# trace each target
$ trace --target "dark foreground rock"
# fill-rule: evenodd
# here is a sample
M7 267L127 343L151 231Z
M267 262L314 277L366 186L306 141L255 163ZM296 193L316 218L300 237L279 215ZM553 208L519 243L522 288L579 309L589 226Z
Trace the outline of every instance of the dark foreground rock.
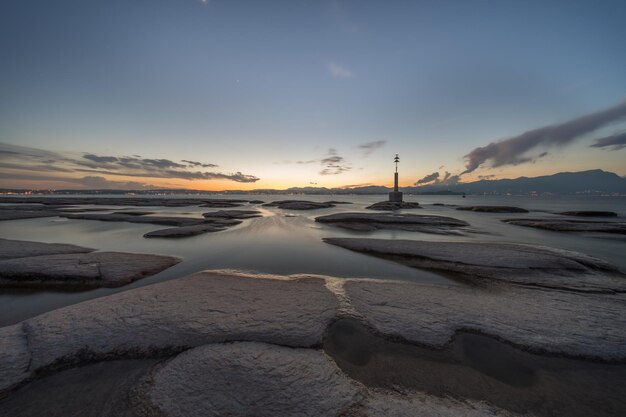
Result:
M390 259L412 267L450 272L468 280L492 280L523 285L593 292L626 292L626 276L615 267L601 260L576 252L518 244L479 242L439 242L354 238L325 238L325 242L355 251Z
M562 212L557 214L569 216L588 217L617 217L617 213L609 211L568 211Z
M60 254L72 254L93 252L95 249L86 248L70 244L52 243L47 243L28 241L0 239L0 260L38 256Z
M233 199L215 199L213 200L204 200L204 204L201 204L200 207L222 208L226 208L237 207L245 205L249 200Z
M115 252L94 252L90 253L77 253L24 257L0 261L0 287L51 287L74 288L97 287L115 287L124 285L136 280L162 271L178 263L180 259L172 257L146 254L138 254Z
M591 232L598 233L621 234L626 234L626 222L618 221L593 221L575 220L553 219L506 219L502 221L508 224L554 231L569 232Z
M52 217L59 216L61 213L51 210L20 210L18 209L14 210L2 209L0 212L0 221L16 220L25 219L35 218Z
M467 211L481 212L490 213L528 213L529 211L525 209L517 207L505 206L464 206L462 207L457 207L456 210Z
M412 231L419 232L441 234L459 234L460 230L470 225L461 220L448 217L429 215L397 214L377 213L366 213L350 212L348 213L338 213L330 215L317 217L314 221L329 224L346 229L358 231L371 231L383 229Z
M365 208L370 210L391 211L405 209L418 209L423 208L416 202L397 202L383 201L371 205Z
M342 204L344 203L332 202L318 202L302 200L282 200L280 201L276 201L269 203L263 204L263 206L268 207L277 207L281 209L288 210L310 210L317 209L330 208L335 207L336 204Z

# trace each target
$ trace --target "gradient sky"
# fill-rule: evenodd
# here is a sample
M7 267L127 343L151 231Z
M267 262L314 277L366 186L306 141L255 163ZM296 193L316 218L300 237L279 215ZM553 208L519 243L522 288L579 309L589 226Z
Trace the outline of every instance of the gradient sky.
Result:
M0 10L0 187L72 188L152 185L204 189L284 188L294 186L390 185L394 153L401 153L401 184L410 185L435 171L454 179L468 168L470 155L484 155L482 148L546 126L558 126L571 120L576 130L571 138L569 124L561 129L549 129L530 139L536 145L513 147L507 142L489 149L496 152L459 180L527 176L600 168L626 176L626 111L621 107L626 98L626 1L392 1L80 0L2 0ZM611 114L592 126L580 126L579 118L609 109ZM218 166L204 167L183 160Z

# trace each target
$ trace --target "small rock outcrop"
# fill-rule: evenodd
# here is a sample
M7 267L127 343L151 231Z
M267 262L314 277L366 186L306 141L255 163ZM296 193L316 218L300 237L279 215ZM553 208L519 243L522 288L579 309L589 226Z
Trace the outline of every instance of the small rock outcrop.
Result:
M365 209L384 211L392 211L404 209L421 209L422 207L416 202L406 202L402 201L398 202L394 201L383 201L370 205Z
M517 207L507 206L463 206L461 207L457 207L456 210L467 211L481 212L490 213L528 213L529 211L525 209Z
M203 213L203 217L209 219L246 219L258 217L262 216L261 212L257 210L221 210L219 211Z
M559 213L558 214L567 216L588 217L617 217L617 213L610 211L568 211Z
M577 220L555 219L541 219L506 219L501 221L509 224L553 231L568 232L586 232L616 234L626 234L626 222L620 221L593 221Z
M335 207L336 204L342 204L344 203L332 202L318 202L302 200L283 200L279 201L275 201L270 203L263 204L263 206L268 207L275 207L286 210L312 210L317 209L330 208Z
M32 241L27 241L4 239L0 239L0 260L29 257L60 254L72 254L93 252L95 249L86 248L69 244L36 242Z
M200 235L200 234L224 231L227 228L211 223L201 224L187 226L176 227L161 229L146 233L142 236L145 238L182 238Z
M46 288L50 287L73 288L112 287L122 286L140 278L155 274L178 263L180 259L167 256L113 252L93 252L91 253L76 253L22 257L0 261L0 287L39 287Z
M378 213L366 213L350 212L348 213L338 213L330 215L317 217L314 221L329 224L346 229L358 231L371 231L383 229L412 231L419 232L439 234L459 234L461 229L470 225L461 220L448 217L431 215L398 214Z

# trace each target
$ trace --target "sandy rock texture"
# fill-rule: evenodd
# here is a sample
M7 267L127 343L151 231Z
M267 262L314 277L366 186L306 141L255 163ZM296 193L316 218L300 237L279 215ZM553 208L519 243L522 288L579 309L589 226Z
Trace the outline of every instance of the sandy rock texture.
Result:
M569 232L592 232L599 233L622 234L626 234L626 222L620 221L594 221L576 220L554 219L506 219L502 221L508 224L554 231Z
M49 287L53 286L66 287L115 287L125 285L136 280L162 271L178 263L180 259L167 256L113 252L95 252L91 253L73 253L24 257L0 261L0 287Z
M352 212L348 213L338 213L330 215L317 217L314 221L329 224L346 229L358 231L371 231L383 229L400 230L440 234L458 234L460 230L470 225L464 221L448 217L429 215L399 214L383 213L365 213Z
M354 238L326 238L325 242L351 250L390 259L413 267L451 272L474 282L482 279L533 286L591 292L626 292L626 275L607 262L577 252L519 244L482 242L440 242Z
M9 346L0 357L0 369L4 370L0 392L25 379L25 376L60 363L76 363L114 357L147 357L206 344L231 341L257 341L297 347L308 347L320 344L324 330L335 315L338 306L336 297L326 288L324 280L317 278L287 279L273 279L221 271L199 273L188 277L138 288L59 309L2 329L0 336L0 346ZM18 363L15 358L29 358Z
M149 400L166 417L243 416L309 416L340 416L360 399L359 387L342 374L334 362L321 351L310 349L298 349L251 342L241 342L232 344L210 345L196 348L179 355L157 371L148 394Z

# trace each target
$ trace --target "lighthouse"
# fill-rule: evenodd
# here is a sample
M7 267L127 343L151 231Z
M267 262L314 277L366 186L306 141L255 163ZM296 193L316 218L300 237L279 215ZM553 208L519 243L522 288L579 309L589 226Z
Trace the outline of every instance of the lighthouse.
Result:
M394 181L394 187L393 191L389 193L389 201L392 202L402 203L403 201L403 193L399 191L398 184L398 163L400 162L399 155L397 152L394 159L395 166Z

